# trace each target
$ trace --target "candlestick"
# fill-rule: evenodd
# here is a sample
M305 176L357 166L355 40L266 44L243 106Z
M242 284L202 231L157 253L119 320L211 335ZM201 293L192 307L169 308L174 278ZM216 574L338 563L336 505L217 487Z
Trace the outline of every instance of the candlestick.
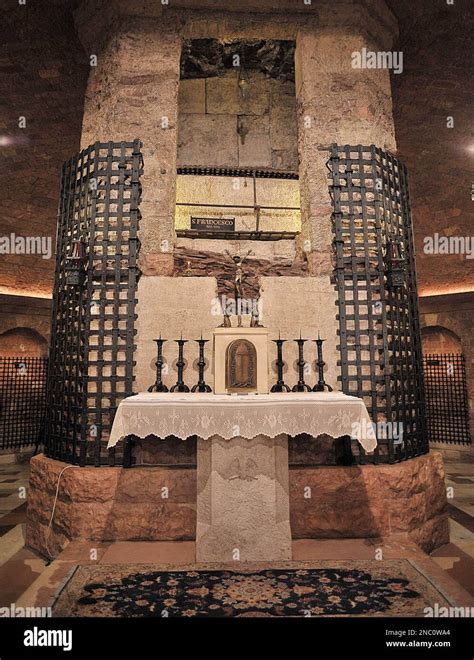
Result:
M163 346L166 340L161 338L161 331L160 333L160 337L154 340L157 344L157 359L155 363L156 369L156 380L154 384L148 388L148 392L168 392L169 390L167 386L162 382L163 356L162 354Z
M181 334L181 338L175 341L178 345L178 358L176 364L178 370L177 383L171 387L170 392L190 392L189 387L184 383L183 378L183 373L185 364L184 357L184 345L188 341L182 339L182 331Z
M204 370L206 363L204 354L205 344L210 340L203 339L201 330L201 339L195 340L199 346L199 351L198 368L199 372L198 383L192 387L191 392L211 392L212 390L210 386L205 383L204 376Z
M289 392L290 388L284 383L283 376L283 370L285 363L282 356L282 349L283 343L287 340L281 339L280 331L279 333L279 338L275 340L271 340L276 343L277 349L277 357L276 364L278 373L276 385L275 383L270 390L273 394L273 392Z
M298 368L299 376L298 383L292 387L292 392L298 392L311 391L311 388L305 383L304 378L304 369L305 365L304 354L304 344L307 340L301 338L301 329L300 332L300 339L293 340L298 344Z
M320 335L318 331L318 339L314 340L317 346L317 353L318 381L312 390L315 392L323 392L326 387L330 393L334 389L324 381L324 369L325 363L323 359L322 345L325 340L320 338Z

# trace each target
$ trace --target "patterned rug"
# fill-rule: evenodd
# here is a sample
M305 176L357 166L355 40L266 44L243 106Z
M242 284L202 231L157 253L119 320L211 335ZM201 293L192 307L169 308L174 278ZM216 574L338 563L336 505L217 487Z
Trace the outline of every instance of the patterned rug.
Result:
M407 560L359 561L283 562L271 568L249 568L229 569L228 565L210 569L208 565L183 566L113 565L78 566L53 603L53 616L161 617L316 616L423 616L423 608L437 603L447 605L447 601L416 567Z

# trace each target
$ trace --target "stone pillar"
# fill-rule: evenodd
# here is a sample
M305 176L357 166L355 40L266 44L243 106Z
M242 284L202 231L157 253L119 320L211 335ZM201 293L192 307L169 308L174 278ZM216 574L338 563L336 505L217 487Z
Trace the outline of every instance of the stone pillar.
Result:
M99 1L83 0L75 15L76 25L88 59L96 57L96 66L92 65L86 94L81 141L81 149L96 141L130 141L138 137L143 141L144 168L140 231L141 248L140 267L145 275L168 275L172 273L173 258L177 135L177 111L181 45L179 26L163 12L163 4L154 0L145 0L139 3L116 0Z
M196 560L206 562L228 562L237 565L243 561L274 561L291 559L291 533L289 520L288 459L288 441L286 435L271 439L260 435L250 440L238 437L226 441L216 436L206 440L198 439L197 479L198 483L197 510Z
M336 3L321 2L318 6L318 23L298 30L296 56L296 84L302 220L302 229L299 248L306 253L311 274L330 276L332 269L331 259L332 249L331 205L328 193L328 171L325 164L329 156L328 151L319 149L335 142L342 144L373 144L395 150L394 126L389 71L385 69L352 69L352 53L363 48L376 51L391 49L393 37L396 32L396 21L382 0L370 0L366 2L343 1Z

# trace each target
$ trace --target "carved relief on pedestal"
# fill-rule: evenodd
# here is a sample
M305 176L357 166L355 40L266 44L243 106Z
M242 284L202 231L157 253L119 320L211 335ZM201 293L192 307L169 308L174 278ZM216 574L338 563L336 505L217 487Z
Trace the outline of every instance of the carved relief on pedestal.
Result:
M223 475L227 481L231 481L237 479L248 481L252 481L257 479L258 469L257 463L249 457L245 462L242 459L242 465L239 458L234 458Z

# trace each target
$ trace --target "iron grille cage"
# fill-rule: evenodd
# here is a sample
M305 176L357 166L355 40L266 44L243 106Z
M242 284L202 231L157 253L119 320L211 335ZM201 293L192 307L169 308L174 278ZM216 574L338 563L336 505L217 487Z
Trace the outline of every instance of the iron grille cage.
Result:
M379 446L370 460L376 463L401 461L428 452L425 419L420 330L410 207L406 167L391 154L373 146L339 146L335 143L331 146L329 162L330 194L333 206L333 225L335 264L334 276L338 293L339 345L342 390L348 394L364 398L376 428ZM360 463L369 460L358 443L355 452Z
M95 143L63 164L57 238L57 247L51 347L48 377L48 398L45 451L48 456L79 465L108 463L112 465L122 462L123 457L106 450L106 443L118 403L123 398L132 394L133 381L136 290L139 273L137 262L139 248L138 233L143 165L140 141Z
M0 449L4 450L21 448L39 444L43 440L46 397L46 382L47 358L35 357L2 357L0 359Z
M430 442L437 442L457 444L471 444L468 396L465 363L465 356L461 353L455 354L427 354L423 356L424 376L426 399L426 412L428 437Z
M95 143L63 165L59 214L51 353L49 365L46 446L47 455L73 464L122 464L124 456L106 451L106 443L117 405L122 398L132 394L136 292L139 271L137 267L140 184L143 165L141 142ZM427 452L421 349L413 242L406 168L394 156L375 147L333 145L328 163L333 214L335 265L335 283L338 290L341 386L344 392L364 398L377 426L379 445L372 459L375 463L401 461ZM357 446L357 458L361 462L368 460L361 447ZM404 435L392 431L400 424ZM388 431L389 438L379 431L381 427Z

